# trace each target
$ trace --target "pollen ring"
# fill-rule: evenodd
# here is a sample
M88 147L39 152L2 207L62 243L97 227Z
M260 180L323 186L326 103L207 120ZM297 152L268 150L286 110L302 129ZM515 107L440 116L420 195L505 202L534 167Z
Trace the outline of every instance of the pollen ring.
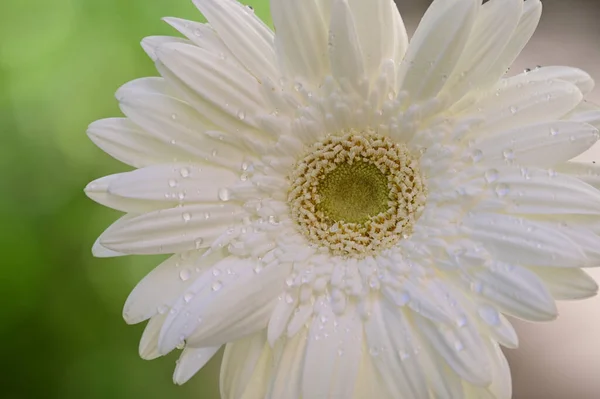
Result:
M340 135L328 137L312 146L305 157L299 161L290 177L291 184L288 196L292 217L297 223L302 233L314 244L328 248L334 255L361 257L370 255L392 246L401 239L412 234L414 224L424 208L426 197L426 188L420 173L418 159L412 155L405 145L371 131L364 132L346 131Z

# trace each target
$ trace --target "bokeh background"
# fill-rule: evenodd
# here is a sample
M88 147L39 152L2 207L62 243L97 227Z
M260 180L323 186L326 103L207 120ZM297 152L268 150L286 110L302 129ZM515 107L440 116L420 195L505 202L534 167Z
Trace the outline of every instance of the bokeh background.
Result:
M111 259L93 259L89 250L97 235L119 215L89 201L81 191L87 182L100 176L127 170L125 166L113 160L92 145L84 133L88 124L96 119L120 115L113 93L121 84L138 77L157 74L138 44L145 35L175 33L159 19L165 16L201 19L190 0L0 0L0 257L0 399L202 398L218 399L218 358L182 388L170 382L176 355L149 362L140 359L136 350L143 326L127 326L120 317L123 302L137 281L160 261L161 257L130 257ZM600 399L600 298L582 302L560 304L560 320L551 324L517 324L521 337L521 349L507 352L512 367L516 399ZM538 32L512 70L539 65L571 65L585 69L600 80L600 0L544 0L545 12ZM430 1L424 0L398 0L399 6L411 33ZM269 21L267 0L248 0L258 14ZM600 104L600 90L596 89L590 98Z

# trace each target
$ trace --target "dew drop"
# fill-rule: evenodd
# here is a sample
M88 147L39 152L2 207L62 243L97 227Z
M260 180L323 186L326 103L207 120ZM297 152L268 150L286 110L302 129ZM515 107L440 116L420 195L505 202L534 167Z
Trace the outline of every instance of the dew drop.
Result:
M173 120L177 120L178 117L177 114L173 113L172 115L171 113L171 119Z
M303 85L301 83L297 82L294 85L294 90L299 91L303 89Z
M292 304L294 302L294 298L289 294L286 294L285 297L285 302L288 304Z
M508 185L503 183L501 183L497 185L495 190L496 194L498 197L502 197L506 196L509 192L510 190Z
M245 111L241 110L237 112L237 115L238 119L243 120L246 118L246 114Z
M516 114L518 112L518 108L515 106L511 106L509 109L512 114Z
M370 355L374 357L377 357L379 354L379 349L376 347L371 347L369 350Z
M187 223L188 222L191 220L192 216L189 212L184 212L182 215L182 217L183 221Z
M157 312L160 314L166 314L169 309L170 308L166 305L162 305L157 308Z
M182 281L186 281L191 277L191 273L189 269L188 270L187 268L180 271L179 276Z
M478 312L479 316L489 325L495 326L496 325L500 324L500 322L499 313L492 306L486 305L482 305L484 306L479 307Z
M195 36L200 37L202 36L202 31L200 29L196 28L193 32Z
M216 281L212 283L211 289L214 291L219 291L222 287L222 283L220 281Z
M551 136L555 136L559 134L559 129L555 127L551 127L553 128L550 128L550 134Z
M189 168L185 167L184 167L180 169L180 175L184 178L185 178L189 177L190 173L190 172Z
M503 152L504 159L509 161L514 160L515 156L515 154L513 150L511 149L504 149Z
M213 149L211 153L212 156L215 157L218 155L218 151L215 149Z
M194 241L195 249L200 249L202 245L203 241L203 239L202 238L198 238Z
M218 195L220 200L225 202L230 200L230 193L229 189L225 188L221 188L220 190L219 188Z
M399 351L400 360L404 361L407 360L410 356L411 355L407 352L403 350Z
M184 294L183 298L186 303L188 303L193 299L194 295L193 293L189 292L188 292Z
M460 341L456 341L454 344L454 349L458 352L464 350L464 346L462 342Z
M471 153L471 158L474 163L480 162L483 156L483 152L481 150L477 149L476 149Z
M499 175L499 174L498 170L494 169L490 169L486 171L484 175L485 180L489 183L493 183L494 182L498 179Z
M178 184L178 182L174 179L170 179L168 182L169 187L173 188L177 186Z

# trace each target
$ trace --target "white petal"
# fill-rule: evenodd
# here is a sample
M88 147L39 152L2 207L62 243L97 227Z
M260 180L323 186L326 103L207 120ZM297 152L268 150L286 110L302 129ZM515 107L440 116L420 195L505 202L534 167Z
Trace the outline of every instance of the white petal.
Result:
M266 398L271 399L281 398L292 399L301 399L301 384L302 370L306 348L308 329L303 329L292 338L286 340L282 345L278 359L274 362L273 373L271 380L271 384Z
M150 58L154 61L158 60L156 53L156 49L161 46L170 43L182 43L189 44L191 41L182 38L167 36L151 36L143 39L141 45L144 50Z
M177 362L177 365L173 377L174 383L181 385L188 381L193 376L213 357L220 348L220 346L215 347L197 348L187 347L184 349Z
M365 68L364 61L357 35L356 25L354 20L347 0L334 0L333 2L329 36L329 54L333 76L343 85L348 84L352 85L360 94L364 90L360 87L365 83Z
M181 154L178 160L179 162L194 161L239 169L244 156L240 150L222 141L216 140L203 133L213 127L190 106L184 102L167 95L123 88L117 92L121 109L125 115L159 141L168 145Z
M478 212L464 219L464 224L470 229L471 239L483 243L488 251L499 259L517 264L522 264L565 267L579 267L585 260L585 255L579 246L555 228L550 228L543 224L521 218L500 214L489 214Z
M468 325L458 328L453 328L433 323L419 316L415 316L416 326L431 345L456 373L462 378L469 382L479 386L485 386L491 382L491 373L489 360L484 350L484 345L482 339L472 326Z
M495 340L502 345L508 348L514 349L518 347L519 342L517 333L509 320L501 314L491 305L483 305L483 309L480 309L479 314L486 324L491 338Z
M498 57L508 42L517 26L522 13L523 0L492 0L482 5L464 50L453 73L449 78L444 90L454 99L459 99L468 91L478 87L487 81L487 71L494 66Z
M255 76L259 78L267 76L274 80L278 78L276 59L273 42L273 33L254 13L251 9L233 0L193 0L195 4L218 34L225 44L244 66Z
M511 375L508 363L498 344L491 342L486 342L487 352L491 360L492 372L492 383L486 387L480 387L474 386L465 382L464 385L465 389L464 398L491 399L508 399L512 398L512 386Z
M114 257L118 257L128 255L119 252L113 251L107 248L106 248L100 244L99 239L97 239L93 245L92 249L92 253L94 257L103 258Z
M488 72L489 82L490 86L503 76L529 41L538 26L542 11L542 3L538 0L525 0L523 7L523 12L517 27L508 43L499 55L495 64Z
M159 313L163 314L169 311L176 299L183 295L186 289L199 276L195 269L204 270L224 257L220 252L201 258L202 252L195 252L183 253L172 256L155 268L138 283L126 300L123 311L123 317L128 324L135 324L143 321Z
M513 213L530 214L549 214L556 215L575 214L600 215L600 191L576 178L561 174L557 174L551 170L547 171L533 168L510 169L506 168L499 169L500 173L490 189L494 193L489 195L499 198L506 203L505 209Z
M467 42L481 2L477 0L435 0L428 9L411 40L404 60L400 68L399 74L400 90L409 92L411 100L416 102L436 96L443 87L445 80L453 71Z
M561 80L569 82L577 86L584 95L592 91L594 87L594 81L588 73L578 68L562 66L546 66L537 68L527 73L530 78L534 78L540 80L544 79L551 80ZM540 78L536 77L540 74Z
M490 268L470 273L475 282L480 286L478 293L488 299L491 303L500 308L502 312L530 321L546 321L554 319L558 314L554 300L546 288L535 274L528 270L519 266L498 262L494 262Z
M157 314L148 321L141 338L139 346L139 353L141 358L145 360L152 360L161 356L161 355L158 351L158 337L167 314Z
M227 58L232 60L236 60L235 56L229 49L210 25L193 21L186 20L178 18L168 17L163 19L163 20L176 29L182 34L188 38L190 42L197 46L221 57Z
M543 282L553 297L558 300L566 300L585 299L594 296L598 293L598 285L593 278L589 276L586 272L580 269L541 268L530 268Z
M111 225L100 237L100 244L114 251L131 254L163 254L174 253L209 247L215 239L226 233L229 227L241 224L242 214L239 207L229 204L195 204L187 206L160 210L125 219L121 219ZM208 213L209 218L205 218Z
M364 345L362 322L357 312L353 309L348 309L341 315L334 314L328 300L321 297L318 301L319 310L313 319L308 336L302 376L302 396L308 398L328 398L333 397L348 398L352 396Z
M175 148L170 147L167 142L161 142L126 118L111 118L96 121L89 126L87 133L90 139L101 149L116 159L126 164L136 167L142 167L155 164L170 162L184 155Z
M562 81L545 81L528 80L527 75L520 75L502 81L485 96L477 99L471 107L461 112L460 117L467 118L476 116L483 118L484 122L476 127L481 132L485 131L489 134L525 125L533 124L560 119L578 105L582 99L582 95L578 88L570 83Z
M499 132L491 135L487 133L473 143L473 147L482 152L482 157L487 165L504 165L509 162L519 165L527 166L550 167L569 160L590 148L598 139L598 129L585 123L566 121L553 121L527 126L521 126L514 129Z
M265 113L258 82L253 76L235 64L203 49L189 45L175 43L162 46L157 50L158 57L161 62L177 79L164 73L164 69L159 66L159 70L163 76L175 86L179 80L196 94L194 98L188 98L190 104L196 108L202 116L219 126L238 126L243 129L245 124L256 125L255 116Z
M274 300L282 292L285 278L289 272L289 268L282 264L271 265L261 270L256 269L256 261L249 259L243 259L228 257L214 266L211 270L207 271L187 289L188 297L180 297L173 307L174 311L170 313L161 332L158 349L163 353L168 353L178 345L185 338L188 344L196 347L215 346L236 340L266 327L275 304Z
M144 213L164 208L168 206L163 203L152 201L144 201L136 199L125 198L113 195L108 191L110 184L126 174L127 173L121 173L103 177L89 183L84 190L87 196L96 202L110 208L125 212ZM115 252L102 246L100 242L94 244L95 250L99 253L104 253L108 256L115 256L110 254Z
M220 390L222 399L264 399L267 388L267 382L271 372L272 362L272 354L267 342L265 332L261 331L248 337L227 345L224 354L221 366L220 381Z
M567 175L580 180L600 190L600 165L596 165L595 163L574 161L555 166L555 170L559 173Z
M600 128L600 106L585 100L577 106L569 116L569 120L574 120L584 122Z
M215 207L220 203L224 203L224 191L238 181L239 177L234 173L226 169L202 165L177 163L178 164L164 164L138 169L129 173L119 174L115 178L110 180L108 191L112 195L130 199L153 201L164 201L170 203L213 202Z
M404 312L398 308L393 309L377 301L373 305L370 317L365 324L365 333L369 347L374 348L377 356L372 356L372 360L385 384L389 392L401 392L406 393L408 398L424 398L428 396L427 376L419 360L420 356L416 356L416 342L411 342L412 334L400 320L405 318Z
M298 301L297 295L293 297L290 293L286 293L278 298L278 302L269 321L268 330L268 340L271 346L274 346L275 342L282 336L285 331L292 314L297 307Z
M325 18L322 1L316 0L307 0L300 2L292 0L274 0L270 2L273 21L277 33L275 37L275 41L279 63L285 72L285 76L290 79L301 79L316 88L320 85L323 79L329 72L329 63L327 42L328 38L328 22Z
M383 60L390 59L394 59L397 51L405 51L407 40L405 29L395 3L391 0L374 0L370 1L356 0L348 0L349 5L356 25L357 35L364 60L365 69L370 78L379 73L379 69ZM403 58L399 57L396 61L400 61ZM396 36L399 32L400 36Z

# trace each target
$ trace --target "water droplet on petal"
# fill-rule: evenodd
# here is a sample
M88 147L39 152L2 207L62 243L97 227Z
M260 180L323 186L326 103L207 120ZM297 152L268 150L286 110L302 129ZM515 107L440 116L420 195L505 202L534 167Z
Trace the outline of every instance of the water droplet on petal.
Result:
M225 188L221 188L218 192L219 199L222 201L228 201L232 198L230 198L230 193L229 189Z
M180 271L179 276L182 281L186 281L191 277L191 273L189 269L188 270L187 268Z
M515 106L511 106L509 109L512 114L516 114L518 112L518 108Z
M288 304L292 304L294 302L294 298L289 294L286 294L285 297L285 302Z
M178 117L177 114L173 113L172 115L171 113L171 119L173 120L177 120Z
M195 247L196 249L200 249L202 245L203 241L203 239L202 238L198 238L194 241Z
M506 149L504 150L503 151L503 157L507 160L509 161L514 160L515 156L514 151L511 149Z
M559 130L560 129L554 127L550 128L550 134L551 136L555 136L559 134Z
M493 183L494 182L498 179L499 175L499 174L498 170L494 169L490 169L486 171L484 175L485 180L489 183Z
M168 181L168 185L173 188L177 186L178 184L178 183L175 179L171 179Z
M189 212L185 212L182 214L182 218L184 222L189 222L191 220L192 216Z
M170 308L166 305L162 305L157 308L157 312L160 314L166 314L169 309Z
M216 281L212 283L211 289L214 291L219 291L222 287L222 283L220 281Z
M190 173L190 172L189 168L185 167L182 167L180 170L180 175L185 178L189 177Z
M476 149L471 153L471 158L474 163L480 162L483 156L483 152L481 150L477 149Z
M193 293L189 292L188 292L184 294L183 298L186 303L188 303L193 299L194 295Z
M462 342L460 341L456 341L454 344L454 349L458 352L464 350L464 346Z
M510 190L508 185L503 183L501 183L497 185L495 191L498 197L502 197L506 196L509 192Z
M237 115L238 119L243 120L244 120L246 116L245 111L241 110L239 111L238 111Z
M369 350L370 355L376 357L379 355L379 349L376 347L371 347Z

